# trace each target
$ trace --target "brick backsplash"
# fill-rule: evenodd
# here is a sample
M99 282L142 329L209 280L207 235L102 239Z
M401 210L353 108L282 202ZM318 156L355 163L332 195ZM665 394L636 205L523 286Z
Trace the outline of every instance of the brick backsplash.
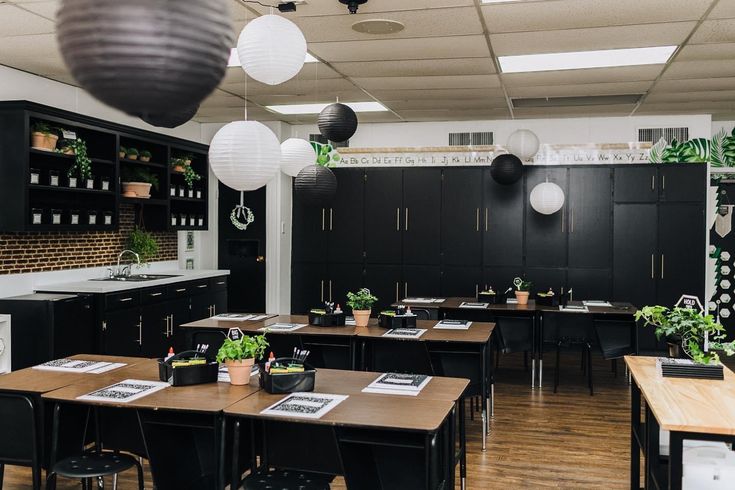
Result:
M112 265L116 263L119 252L124 249L129 234L135 223L135 208L131 205L122 205L120 209L120 225L118 231L90 232L79 233L65 232L18 232L0 233L0 274L9 274L60 270ZM153 232L160 249L154 261L178 260L177 232Z

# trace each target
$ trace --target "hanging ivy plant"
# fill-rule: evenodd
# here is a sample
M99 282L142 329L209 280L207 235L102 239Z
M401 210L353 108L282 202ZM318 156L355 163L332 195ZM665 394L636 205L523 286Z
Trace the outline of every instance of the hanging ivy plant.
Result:
M191 189L195 181L201 180L201 176L194 170L190 163L185 163L189 157L184 157L182 158L172 158L170 162L171 167L175 169L175 171L182 173L187 186Z
M60 150L55 151L59 153L66 153L72 150L75 155L75 163L67 170L67 176L71 177L76 174L82 180L89 178L92 174L91 165L91 160L88 156L86 142L80 138L70 140L66 140Z

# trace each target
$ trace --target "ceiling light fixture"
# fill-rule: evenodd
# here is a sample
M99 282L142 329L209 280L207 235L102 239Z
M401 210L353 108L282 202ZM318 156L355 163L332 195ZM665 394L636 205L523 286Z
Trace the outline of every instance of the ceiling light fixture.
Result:
M265 107L270 110L285 115L296 115L317 114L321 113L324 109L333 103L315 103L312 104L278 105L272 105ZM389 110L379 102L350 102L344 104L350 107L356 112L382 112Z
M228 63L228 67L240 67L241 64L238 53L237 48L231 48L230 56ZM305 58L305 63L316 63L320 61L314 57L314 56L307 52Z
M369 20L358 21L352 25L352 29L357 32L375 35L383 35L396 33L405 29L405 25L402 23L397 21L385 19L367 19Z
M346 4L351 15L352 14L356 14L360 5L367 3L368 0L339 0L340 2L341 3Z
M631 48L573 52L524 55L499 56L498 59L503 73L514 73L548 71L629 66L657 64L665 64L678 46L658 46L656 47Z

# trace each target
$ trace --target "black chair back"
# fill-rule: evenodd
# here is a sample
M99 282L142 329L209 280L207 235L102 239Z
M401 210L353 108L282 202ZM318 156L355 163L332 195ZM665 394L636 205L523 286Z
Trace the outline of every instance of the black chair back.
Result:
M415 308L410 309L415 316L416 314L417 320L429 320L431 319L431 315L429 311L430 310L425 309Z
M3 465L7 464L32 467L33 488L40 490L41 486L41 463L42 457L40 436L37 430L39 421L32 399L26 395L10 393L0 393L0 446L0 490L3 486Z
M579 344L596 344L595 339L592 316L587 314L561 313L545 313L543 326L544 336L544 342L550 342L555 344L560 342L564 345Z
M498 339L501 352L506 353L533 351L533 320L527 317L511 316L499 316L495 319L498 335Z
M605 360L619 358L629 354L636 354L635 335L635 326L631 324L633 320L612 320L596 319L594 322L594 328L601 351Z
M427 347L426 342L414 341L401 341L397 342L393 340L388 341L376 340L371 343L371 352L372 358L371 367L371 371L434 375L435 373Z

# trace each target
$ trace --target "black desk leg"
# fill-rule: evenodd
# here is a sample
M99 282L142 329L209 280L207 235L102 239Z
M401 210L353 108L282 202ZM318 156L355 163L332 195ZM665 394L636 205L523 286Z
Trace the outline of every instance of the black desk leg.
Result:
M488 402L488 389L487 366L487 345L484 345L481 353L481 367L482 371L481 375L482 383L482 398L481 402L482 408L482 451L486 451L486 438L489 431Z
M543 321L543 315L539 315L538 320L538 327L537 344L539 360L538 373L538 388L542 390L543 372L543 332L544 328Z
M669 461L668 469L669 473L669 490L680 490L682 487L682 461L683 441L682 432L670 431L670 438Z
M434 473L431 468L432 454L431 455L432 448L431 439L439 434L439 432L432 434L426 434L424 441L424 455L425 463L424 461L425 469L425 488L431 488L431 477ZM438 430L441 431L441 428Z
M217 466L215 478L215 488L218 490L223 489L225 485L225 438L225 425L226 421L224 416L221 413L214 416L214 427L213 427L215 434L214 438L215 442L216 458L216 464Z
M535 387L536 373L538 352L537 339L537 316L535 313L532 319L531 340L532 350L532 354L531 385L532 391Z
M459 401L459 421L460 467L461 489L465 490L466 486L466 460L467 450L466 446L465 409L465 404L466 400L463 396Z
M361 363L361 370L363 371L367 371L366 347L367 342L365 339L361 340L361 355L360 353L361 360L360 365Z
M256 422L253 418L250 421L250 437L251 459L251 464L250 468L253 475L257 470L258 460L257 462L256 439Z
M234 489L238 489L240 486L239 456L240 444L240 419L235 419L233 425L233 443L231 459L232 460L230 488Z
M631 424L630 443L631 447L630 454L630 489L640 489L640 452L642 448L639 447L638 436L640 433L640 419L641 395L639 387L635 383L631 385Z
M444 484L444 488L455 488L456 451L455 453L456 443L456 437L455 433L457 412L457 405L456 402L448 417L443 430L443 442L445 467Z
M488 356L488 372L490 388L490 399L489 403L490 411L490 417L493 418L494 416L494 385L495 381L494 377L495 371L494 357L495 355L494 351L492 347L492 336L490 341L489 340L486 348L488 353L487 358ZM490 425L488 420L488 434L490 430Z

